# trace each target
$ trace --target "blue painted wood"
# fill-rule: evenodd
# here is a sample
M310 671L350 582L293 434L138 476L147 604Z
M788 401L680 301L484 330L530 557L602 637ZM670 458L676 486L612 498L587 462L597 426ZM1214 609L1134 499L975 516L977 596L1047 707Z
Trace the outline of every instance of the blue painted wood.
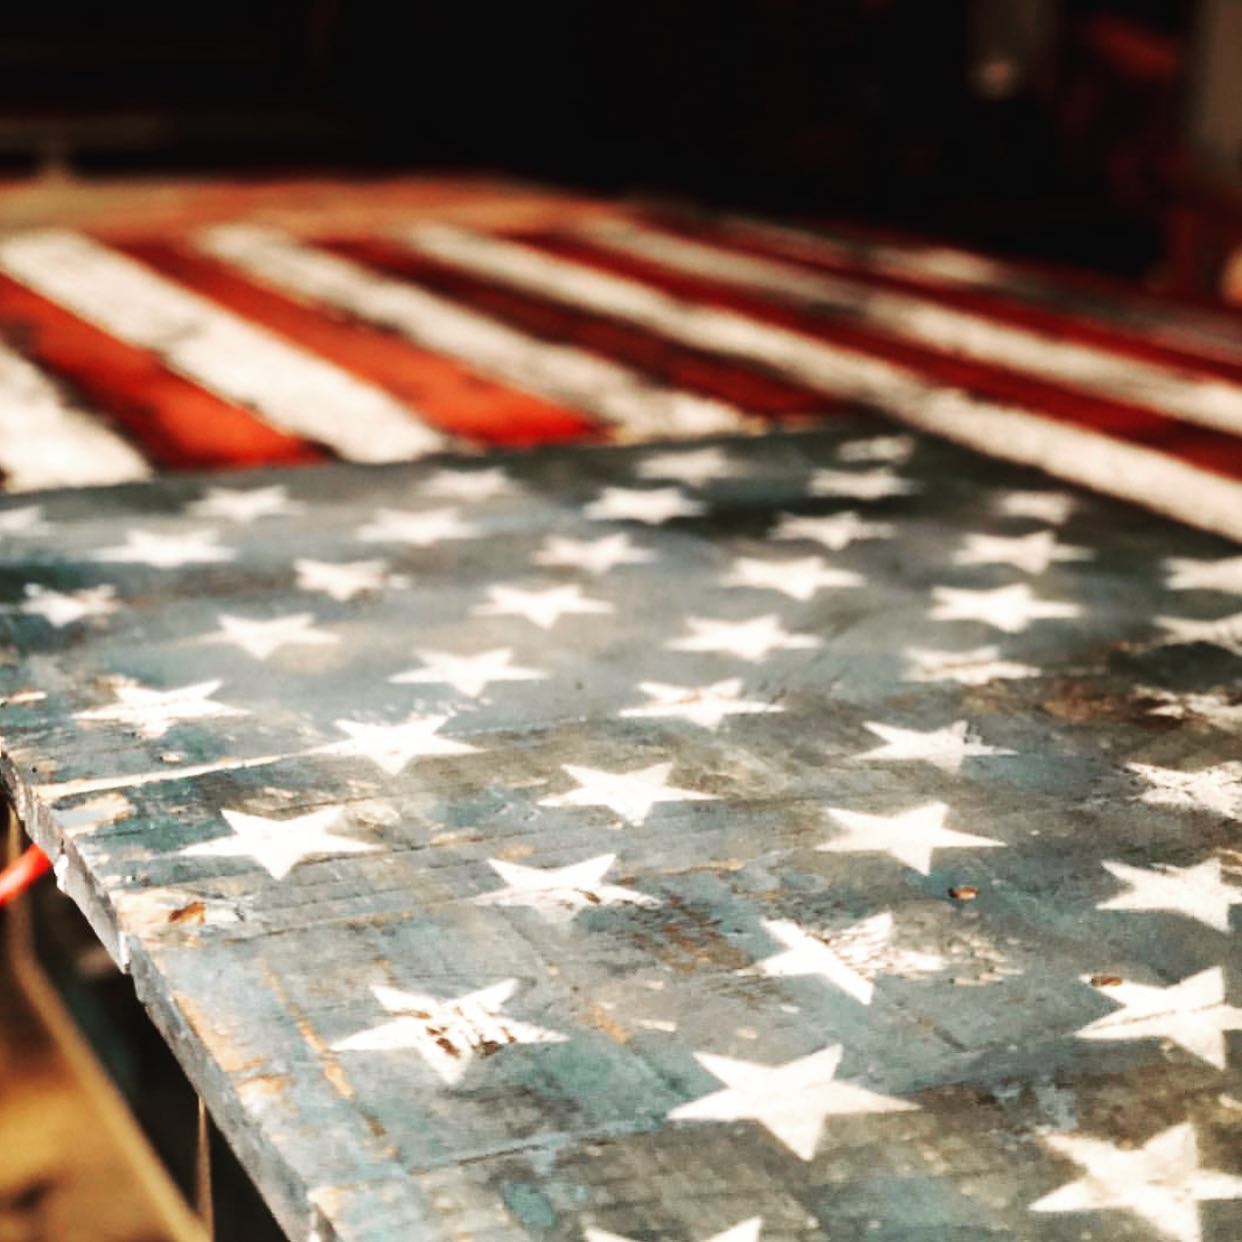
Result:
M24 821L118 961L292 1238L372 1242L413 1238L970 1240L1224 1239L1242 1229L1237 987L1239 642L1236 623L1194 642L1195 626L1236 612L1236 573L1165 565L1237 555L1225 542L927 440L874 440L874 424L843 420L832 431L717 442L691 449L572 449L494 460L171 480L0 502L3 780ZM609 518L629 504L655 512L660 488L675 488L687 513L659 523ZM492 593L498 583L579 608L542 628L537 598ZM229 494L262 488L267 515L231 521ZM502 650L482 688L449 660ZM1112 1146L1124 1172L1083 1183L1090 1156ZM1158 1164L1178 1192L1134 1193Z

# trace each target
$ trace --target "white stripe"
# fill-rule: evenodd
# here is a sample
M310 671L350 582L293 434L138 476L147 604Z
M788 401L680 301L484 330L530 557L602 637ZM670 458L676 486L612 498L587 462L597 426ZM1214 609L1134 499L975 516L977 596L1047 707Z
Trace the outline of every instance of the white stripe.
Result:
M1237 364L1242 362L1242 343L1237 324L1228 317L1177 305L1162 310L1143 304L1124 302L1116 296L1072 290L1034 270L942 246L840 240L823 234L744 217L724 217L717 222L742 239L748 238L794 258L821 259L940 287L969 289L1028 300L1054 313L1105 311L1102 326L1204 357ZM1078 308L1070 305L1070 298L1081 304Z
M73 406L46 375L17 353L0 344L0 470L4 471L6 491L25 491L43 488L113 484L142 479L151 473L144 458L124 440L89 413Z
M1117 440L1102 434L1009 407L988 405L952 389L924 396L905 396L891 412L907 423L1006 460L1038 467L1057 477L1130 502L1141 504L1190 524L1242 541L1242 484L1207 471L1162 452Z
M1142 503L1199 526L1242 539L1242 485L1183 462L1171 456L926 381L910 370L877 358L838 348L785 329L757 323L735 313L683 302L630 280L602 273L512 243L469 235L470 251L493 277L633 320L681 340L774 367L799 379L873 404L902 421L1012 461L1038 466L1053 474L1127 500ZM405 235L408 243L447 259L446 229L414 229ZM452 232L454 254L461 234Z
M751 256L654 230L612 221L587 222L576 230L594 243L686 273L757 290L797 303L825 304L855 320L940 351L1012 370L1022 371L1111 399L1147 406L1155 412L1233 433L1242 431L1242 385L1108 352L1101 348L1057 339L1048 334L947 308L912 295L882 290L862 282L815 273L789 263Z
M422 347L460 359L475 369L519 389L587 411L619 427L631 439L744 430L751 423L741 411L728 404L655 385L638 372L573 347L542 342L497 321L405 282L372 272L362 265L313 248L275 231L234 224L208 229L196 238L199 248L274 286L319 303L330 305L397 331Z
M152 351L170 368L224 398L251 409L275 427L329 446L344 458L370 462L399 460L420 456L444 446L444 440L389 394L252 324L148 268L85 237L67 231L49 230L0 237L0 271L132 345Z

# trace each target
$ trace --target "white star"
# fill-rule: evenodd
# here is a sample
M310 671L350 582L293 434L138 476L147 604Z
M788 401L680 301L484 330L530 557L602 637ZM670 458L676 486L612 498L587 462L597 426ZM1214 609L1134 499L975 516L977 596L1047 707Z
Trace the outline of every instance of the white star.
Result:
M511 490L512 483L502 466L483 469L441 469L427 479L423 486L427 492L463 503L479 503Z
M775 539L791 539L818 542L833 552L842 550L857 540L893 537L897 528L892 523L864 520L853 510L826 516L801 516L783 513L771 537Z
M545 679L547 675L540 671L512 665L512 651L508 648L499 648L468 656L422 649L415 653L425 662L425 667L406 671L390 677L388 681L399 684L448 684L469 697L478 698L490 682Z
M290 500L284 484L258 488L237 488L211 487L205 496L189 505L186 511L197 516L247 524L261 517L274 516L292 516L304 512L304 505Z
M758 1242L764 1218L757 1216L745 1220L704 1240L704 1242ZM587 1227L584 1232L585 1242L634 1242L634 1240L594 1227Z
M43 509L41 505L29 505L0 512L0 535L18 535L22 536L41 535L49 532L53 528L43 518Z
M390 582L387 573L387 563L382 560L368 560L349 562L325 562L302 558L294 561L297 577L297 586L299 590L324 592L337 601L346 602L361 594L377 592Z
M953 563L959 565L1008 564L1024 572L1037 575L1044 573L1052 562L1080 561L1092 558L1093 554L1089 549L1060 543L1052 531L1043 530L1022 536L1008 537L983 534L967 534L965 544L952 556Z
M373 521L359 528L356 536L362 541L406 544L421 547L433 545L443 540L473 538L482 534L480 528L461 519L457 508L449 507L415 512L381 508Z
M1036 1212L1091 1212L1111 1209L1128 1211L1144 1220L1157 1235L1172 1242L1203 1242L1198 1202L1242 1197L1242 1177L1201 1168L1195 1129L1189 1121L1164 1130L1133 1151L1099 1139L1075 1135L1050 1135L1044 1140L1052 1150L1079 1165L1086 1175L1061 1187L1031 1204L1029 1209Z
M875 722L865 722L865 727L883 740L885 744L853 757L855 761L923 761L951 773L958 773L966 756L1013 755L1014 751L985 744L972 735L966 721L962 720L945 727L928 731L910 730Z
M489 864L505 884L504 888L479 895L472 900L479 905L528 906L549 921L556 923L569 922L582 910L618 904L631 904L650 908L661 904L659 900L636 890L603 882L603 877L616 861L616 854L607 854L558 868L528 867L498 859L488 859Z
M1109 873L1129 886L1126 891L1096 907L1101 910L1166 911L1182 914L1225 933L1230 931L1229 907L1242 902L1242 889L1222 882L1220 861L1214 857L1199 864L1183 868L1165 864L1155 869L1140 868L1117 862L1106 861L1101 863Z
M851 462L882 462L898 464L906 461L912 454L916 443L913 437L908 435L887 435L845 442L839 446L836 456L842 461Z
M566 807L605 806L632 825L644 824L656 803L707 800L716 800L714 795L667 785L673 765L670 761L639 769L616 773L574 765L561 765L563 770L578 783L579 788L539 800L541 806Z
M1012 491L998 498L996 509L1006 516L1029 518L1057 525L1064 524L1076 506L1077 500L1067 493L1046 491Z
M647 479L672 479L690 486L700 487L717 479L735 477L742 473L738 465L730 460L722 449L715 447L662 453L646 457L637 465L637 475Z
M814 472L810 484L810 494L818 496L842 496L857 499L879 499L912 493L920 489L918 484L895 475L889 469L878 468L864 471L846 471L830 469L819 469Z
M339 636L315 629L313 613L299 613L264 619L251 619L228 614L219 614L220 630L203 637L200 642L217 644L232 643L256 659L265 661L284 645L330 645L339 642Z
M489 1057L509 1046L524 1043L560 1043L569 1039L565 1034L511 1018L500 1011L519 986L514 978L450 999L374 985L371 990L386 1011L397 1016L390 1021L333 1043L333 1051L386 1051L414 1048L446 1085L457 1085L475 1060Z
M1178 695L1159 689L1147 691L1151 696L1161 700L1161 704L1150 709L1150 714L1186 719L1196 716L1201 717L1213 725L1225 731L1242 731L1242 699L1235 700L1218 693L1193 693Z
M844 1050L838 1043L779 1066L768 1066L705 1053L695 1053L697 1062L727 1087L670 1110L670 1120L729 1120L754 1119L797 1156L807 1162L814 1156L827 1116L894 1112L916 1110L917 1104L876 1093L854 1084L834 1079Z
M235 550L218 545L218 532L211 529L167 534L138 529L128 532L125 544L97 550L90 558L102 562L139 563L161 568L178 567L182 565L231 561L235 558Z
M933 850L938 848L957 847L1002 848L1005 842L947 829L943 825L949 808L943 803L931 802L892 816L866 814L837 808L824 808L847 834L817 846L819 850L829 852L886 852L913 869L925 875L930 873Z
M874 984L855 970L823 939L809 933L790 920L763 920L761 924L766 933L785 947L785 951L759 961L756 966L764 975L780 977L819 976L864 1005L870 1005L874 992ZM885 942L892 936L892 915L886 912L855 925L858 929L867 924L879 925Z
M1082 610L1075 604L1035 597L1026 583L1020 583L989 590L971 590L939 586L933 589L935 605L928 615L931 620L975 620L1008 633L1016 633L1025 630L1032 620L1051 618L1070 618L1079 616Z
M670 650L727 653L751 662L763 661L772 651L819 648L821 640L809 635L785 632L777 614L768 614L745 621L736 622L688 617L687 623L692 632L689 636L666 644Z
M554 535L548 536L535 558L536 563L547 566L577 568L596 576L609 572L618 565L648 563L657 559L654 552L634 545L628 532L618 532L593 540L582 540Z
M1169 589L1180 590L1202 589L1242 595L1242 555L1215 560L1204 560L1180 558L1169 558L1163 562L1168 575L1167 585Z
M1128 763L1126 767L1144 779L1150 786L1139 798L1145 803L1211 811L1230 818L1242 818L1242 761L1233 760L1212 766L1190 773L1139 763Z
M856 572L829 567L820 556L777 561L744 557L736 558L731 572L721 580L721 585L746 587L779 591L799 601L809 600L821 589L859 586L865 584L865 578Z
M23 613L41 616L53 626L59 628L86 618L111 614L118 610L115 588L108 584L67 593L35 584L27 584L25 588L26 600L19 607Z
M1076 1033L1080 1038L1107 1041L1155 1038L1168 1040L1223 1071L1226 1067L1226 1031L1242 1031L1242 1009L1225 1003L1225 977L1221 967L1216 965L1166 987L1152 986L1128 982L1114 983L1099 988L1100 994L1118 1002L1123 1007L1079 1029Z
M303 859L316 855L330 855L375 851L379 846L332 834L328 829L344 815L345 807L339 805L324 807L303 815L281 820L224 809L221 813L233 831L232 835L192 845L178 852L182 855L201 857L251 857L275 879L282 879Z
M475 606L471 613L482 616L522 616L540 628L551 629L563 615L590 614L608 614L614 611L611 603L583 596L581 587L576 584L558 586L540 590L526 589L502 584L488 587L490 602Z
M1167 617L1156 617L1157 623L1168 632L1169 636L1164 642L1174 645L1200 642L1217 646L1236 655L1242 655L1242 611L1214 621L1204 621Z
M131 726L146 738L162 737L172 725L187 720L246 715L244 710L214 702L211 698L221 686L221 681L213 680L162 691L124 680L113 685L116 702L108 706L74 713L75 720L114 722Z
M743 684L740 678L732 678L702 687L685 687L645 681L638 687L655 701L643 706L625 709L619 713L621 717L648 718L680 717L704 728L715 730L729 715L782 712L785 708L762 701L740 698Z
M655 525L664 523L673 518L696 516L706 511L703 504L686 496L677 488L636 489L607 487L598 499L585 506L584 515L593 520L633 520Z
M404 721L393 724L381 724L342 720L336 722L337 727L348 735L348 740L321 747L320 753L363 757L369 759L389 775L398 775L414 757L458 755L478 752L478 747L434 735L451 717L411 715Z
M912 666L905 679L920 682L956 681L965 685L982 685L994 679L1011 679L1037 676L1040 670L1032 666L1000 659L1000 649L996 646L983 646L963 652L910 648L903 653Z

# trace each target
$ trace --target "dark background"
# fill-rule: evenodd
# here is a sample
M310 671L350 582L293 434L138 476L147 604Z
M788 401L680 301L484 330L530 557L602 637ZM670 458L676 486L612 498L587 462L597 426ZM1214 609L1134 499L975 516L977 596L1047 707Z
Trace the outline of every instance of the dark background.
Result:
M657 192L805 217L842 217L954 239L991 249L1143 276L1173 261L1179 215L1208 196L1186 152L1188 92L1195 74L1195 0L742 0L515 4L481 0L394 5L365 0L215 0L208 6L45 0L0 17L0 164L13 175L52 164L85 176L156 170L479 170L610 192Z

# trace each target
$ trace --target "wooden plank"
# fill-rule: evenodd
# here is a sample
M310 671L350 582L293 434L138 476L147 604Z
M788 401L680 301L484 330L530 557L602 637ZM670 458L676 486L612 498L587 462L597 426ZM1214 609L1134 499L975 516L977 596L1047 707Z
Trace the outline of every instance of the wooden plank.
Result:
M718 441L692 448L557 448L526 457L174 479L0 503L20 515L0 550L9 658L0 668L3 783L61 879L114 954L295 1242L429 1239L960 1240L1207 1242L1242 1228L1237 998L1239 625L1242 579L1233 545L929 439L874 434L875 423L843 418L831 431Z

